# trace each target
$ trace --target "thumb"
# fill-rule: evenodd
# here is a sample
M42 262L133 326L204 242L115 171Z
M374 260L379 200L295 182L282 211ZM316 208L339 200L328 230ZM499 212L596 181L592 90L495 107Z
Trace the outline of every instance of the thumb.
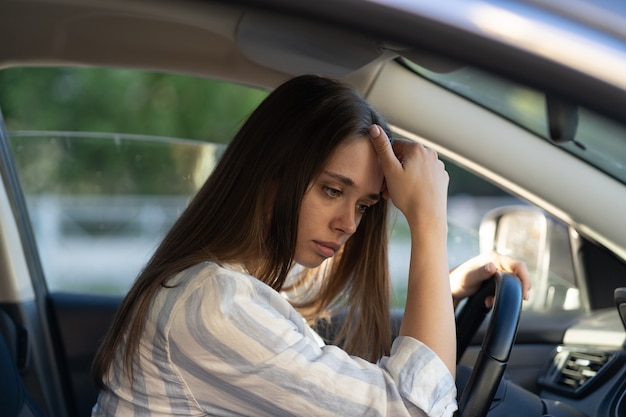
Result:
M491 262L488 262L480 267L476 267L472 269L467 272L467 282L475 286L480 286L482 282L493 276L497 271L496 265Z
M383 170L385 172L396 167L397 165L401 165L393 150L391 142L387 135L381 127L373 123L369 130L369 134L371 142L376 152L380 159Z
M497 271L496 265L490 262L481 267L476 272L478 276L485 280L493 276ZM490 295L485 298L484 303L485 307L489 309L493 307L495 299L494 295Z
M483 267L479 269L481 275L486 279L492 276L497 272L497 268L495 264L491 262L486 263Z

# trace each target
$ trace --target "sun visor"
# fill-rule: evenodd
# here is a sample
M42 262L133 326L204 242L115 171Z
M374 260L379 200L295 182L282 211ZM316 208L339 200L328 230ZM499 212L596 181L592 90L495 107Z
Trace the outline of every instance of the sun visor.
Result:
M363 36L297 18L256 13L246 13L240 22L236 34L235 41L244 55L253 62L266 67L286 72L293 76L310 73L336 77L344 77L374 61L386 52L382 42L377 42Z

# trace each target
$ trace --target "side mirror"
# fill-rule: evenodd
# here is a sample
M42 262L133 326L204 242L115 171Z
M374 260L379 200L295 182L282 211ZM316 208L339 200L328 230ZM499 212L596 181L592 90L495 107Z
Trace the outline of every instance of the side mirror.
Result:
M480 253L492 251L518 259L526 263L532 282L532 291L525 307L535 310L576 310L582 308L580 293L577 287L573 253L572 232L568 226L550 217L542 211L530 206L508 206L495 209L487 213L481 221L479 232Z

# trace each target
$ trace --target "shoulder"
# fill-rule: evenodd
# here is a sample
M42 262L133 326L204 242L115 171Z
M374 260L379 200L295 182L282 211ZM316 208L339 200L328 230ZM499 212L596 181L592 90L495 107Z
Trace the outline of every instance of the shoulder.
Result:
M233 267L222 266L212 262L204 262L193 266L177 274L167 281L165 289L169 292L176 293L175 296L178 297L204 290L219 291L225 290L229 287L235 287L242 291L252 291L255 286L254 281L261 282Z
M152 311L158 315L157 324L168 336L178 340L183 340L189 336L205 338L210 336L222 340L232 340L235 334L245 334L247 338L252 334L256 334L258 338L262 338L263 334L272 334L278 327L303 333L306 325L303 319L282 295L256 278L240 271L210 263L206 263L192 268L177 275L170 285L176 286L160 291L164 302Z
M151 307L151 317L163 325L171 321L172 317L182 310L198 309L205 305L216 305L209 302L211 298L219 300L226 294L230 292L251 293L252 283L241 273L210 262L200 263L180 272L166 281L157 293Z
M163 307L170 305L172 312L182 306L188 312L192 309L202 310L206 313L212 310L218 309L224 312L237 306L244 306L250 303L266 304L274 306L280 306L288 303L285 298L272 288L254 277L233 266L216 264L211 262L204 262L181 272L168 281L166 287L162 288L157 297L158 303Z

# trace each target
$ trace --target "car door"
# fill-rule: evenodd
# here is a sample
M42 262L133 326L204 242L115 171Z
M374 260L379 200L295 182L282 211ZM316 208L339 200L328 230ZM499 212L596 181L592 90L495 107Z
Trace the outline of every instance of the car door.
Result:
M213 138L214 142L153 135L91 132L101 122L116 118L121 128L137 132L137 116L130 113L124 121L114 114L128 89L123 79L149 83L155 74L137 72L134 77L121 71L112 71L109 78L103 74L84 89L100 88L110 81L109 89L119 91L108 102L108 108L95 117L86 110L105 105L100 99L88 99L81 92L65 109L64 130L3 130L3 177L10 204L11 218L2 211L2 235L7 247L3 253L4 262L19 260L9 249L23 257L23 273L5 274L0 281L3 309L10 311L29 333L33 362L30 390L53 416L89 416L98 392L90 377L91 363L121 301L162 237L213 168L225 145L214 141L223 141L266 93L257 89L224 83L211 84L192 78L157 78L179 94L200 94L218 99L221 88L226 98L217 104L224 105L231 96L236 103L228 115L213 118L210 124L203 115L204 107L196 108L197 124L186 117L185 129L200 124L204 135ZM73 71L41 68L29 70L7 70L20 76L11 80L14 97L34 95L41 98L34 107L13 99L8 119L14 126L38 128L59 109L51 91L57 82L84 80L98 73L97 69ZM155 100L147 100L143 123L164 118L155 112ZM10 219L21 241L7 243ZM171 111L171 120L179 120L181 112ZM189 81L196 81L192 90L186 87ZM39 119L26 121L35 112ZM151 131L166 130L156 125ZM33 89L36 80L40 80L39 87ZM81 131L69 131L70 125Z
M4 119L0 110L0 175L2 179L0 190L0 278L0 309L4 312L7 319L3 324L3 336L6 340L6 331L13 333L14 338L10 347L13 351L17 366L27 390L38 404L51 416L68 416L68 407L64 399L67 393L64 372L62 368L55 331L47 313L47 289L38 255L38 251L14 160Z
M8 133L22 192L45 282L40 283L57 371L72 415L88 415L95 401L97 393L90 379L90 366L99 343L104 335L123 296L162 235L184 207L187 200L204 178L206 167L213 165L222 146L171 139L63 132L38 132L34 133ZM99 166L96 160L84 165L90 154L107 161ZM155 183L159 184L159 194L149 193ZM148 169L151 164L159 169Z

